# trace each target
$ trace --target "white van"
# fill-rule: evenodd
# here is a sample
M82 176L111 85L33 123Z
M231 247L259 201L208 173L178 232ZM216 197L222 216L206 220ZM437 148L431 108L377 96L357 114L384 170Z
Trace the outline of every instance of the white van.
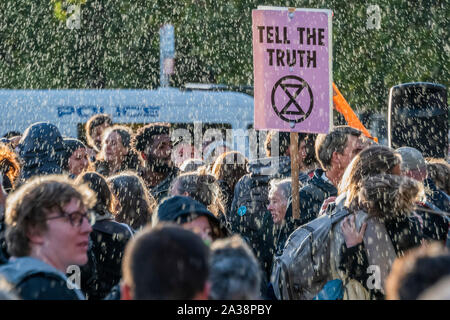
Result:
M41 121L48 121L56 125L64 136L84 138L84 124L93 114L104 113L112 115L113 123L133 125L133 128L153 122L170 122L173 128L187 128L192 134L194 123L201 126L203 134L209 129L232 129L234 145L236 134L240 136L246 131L245 155L249 156L248 143L248 130L253 128L253 96L244 93L229 91L181 90L177 88L167 87L153 90L118 89L98 90L80 90L76 89L64 90L0 90L0 105L2 116L0 120L0 132L2 136L8 132L13 131L23 132L30 124ZM234 147L242 152L242 147Z

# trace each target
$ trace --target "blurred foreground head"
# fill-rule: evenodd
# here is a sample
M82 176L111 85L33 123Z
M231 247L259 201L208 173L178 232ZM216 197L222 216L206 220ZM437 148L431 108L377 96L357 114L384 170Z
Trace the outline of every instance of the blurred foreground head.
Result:
M152 229L148 227L141 231L127 246L122 265L123 282L121 288L121 297L125 300L178 300L207 299L209 290L208 278L209 274L209 250L200 237L193 233L178 226L165 224L157 226Z
M211 285L210 298L216 300L254 300L260 298L260 293L261 271L258 262L249 246L238 235L232 237L215 241L211 247L211 266L210 281Z
M437 242L432 244L426 244L410 251L404 256L395 260L390 274L386 281L386 298L389 300L414 300L418 299L420 295L446 277L450 275L450 254L447 249Z

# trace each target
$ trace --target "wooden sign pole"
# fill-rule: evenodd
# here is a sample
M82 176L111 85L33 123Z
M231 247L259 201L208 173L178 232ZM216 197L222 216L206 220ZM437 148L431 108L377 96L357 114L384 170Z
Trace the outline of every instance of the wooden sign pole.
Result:
M298 140L298 132L290 132L290 148L291 168L292 190L292 213L294 219L299 219L300 217L299 189L299 163Z

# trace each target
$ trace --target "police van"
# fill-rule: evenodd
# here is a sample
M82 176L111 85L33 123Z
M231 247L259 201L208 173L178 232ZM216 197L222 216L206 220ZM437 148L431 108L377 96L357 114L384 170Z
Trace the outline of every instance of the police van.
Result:
M171 123L173 129L184 129L189 131L193 139L199 139L193 136L195 129L201 128L201 134L206 135L208 131L222 132L224 140L228 138L236 150L243 151L242 140L244 134L245 146L245 154L249 157L249 132L254 134L253 125L253 96L242 92L227 91L226 87L201 85L188 85L184 88L162 87L155 90L117 89L97 90L93 89L41 90L0 90L0 106L3 114L0 120L1 136L11 131L23 132L30 124L42 121L47 121L56 125L64 136L76 137L84 141L84 125L93 114L106 113L111 115L115 124L124 124L136 127L155 122L166 122Z

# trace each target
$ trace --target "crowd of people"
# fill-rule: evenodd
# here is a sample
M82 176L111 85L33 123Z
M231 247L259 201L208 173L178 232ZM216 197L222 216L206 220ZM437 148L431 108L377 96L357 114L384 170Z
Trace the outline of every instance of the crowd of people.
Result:
M171 126L164 123L152 123L133 131L128 127L115 124L108 114L98 114L86 122L86 143L72 137L63 137L55 124L41 122L30 125L23 133L10 134L0 141L0 250L0 298L5 299L48 300L71 299L109 300L126 299L279 299L279 286L297 286L290 283L273 283L274 260L283 255L295 231L326 215L331 215L344 207L348 213L332 228L333 254L329 267L335 279L342 281L345 291L335 299L449 299L450 257L449 249L450 166L446 159L427 159L412 145L395 150L378 144L350 126L337 126L327 134L299 134L298 142L300 211L293 214L290 133L269 131L265 143L266 157L250 160L220 140L204 144L203 157L199 159L189 156L182 162L173 159L177 142L171 141ZM370 285L373 274L366 271L374 265L378 266L380 286ZM325 296L326 285L315 298ZM291 288L288 290L307 290L311 288ZM275 162L277 171L270 170Z

